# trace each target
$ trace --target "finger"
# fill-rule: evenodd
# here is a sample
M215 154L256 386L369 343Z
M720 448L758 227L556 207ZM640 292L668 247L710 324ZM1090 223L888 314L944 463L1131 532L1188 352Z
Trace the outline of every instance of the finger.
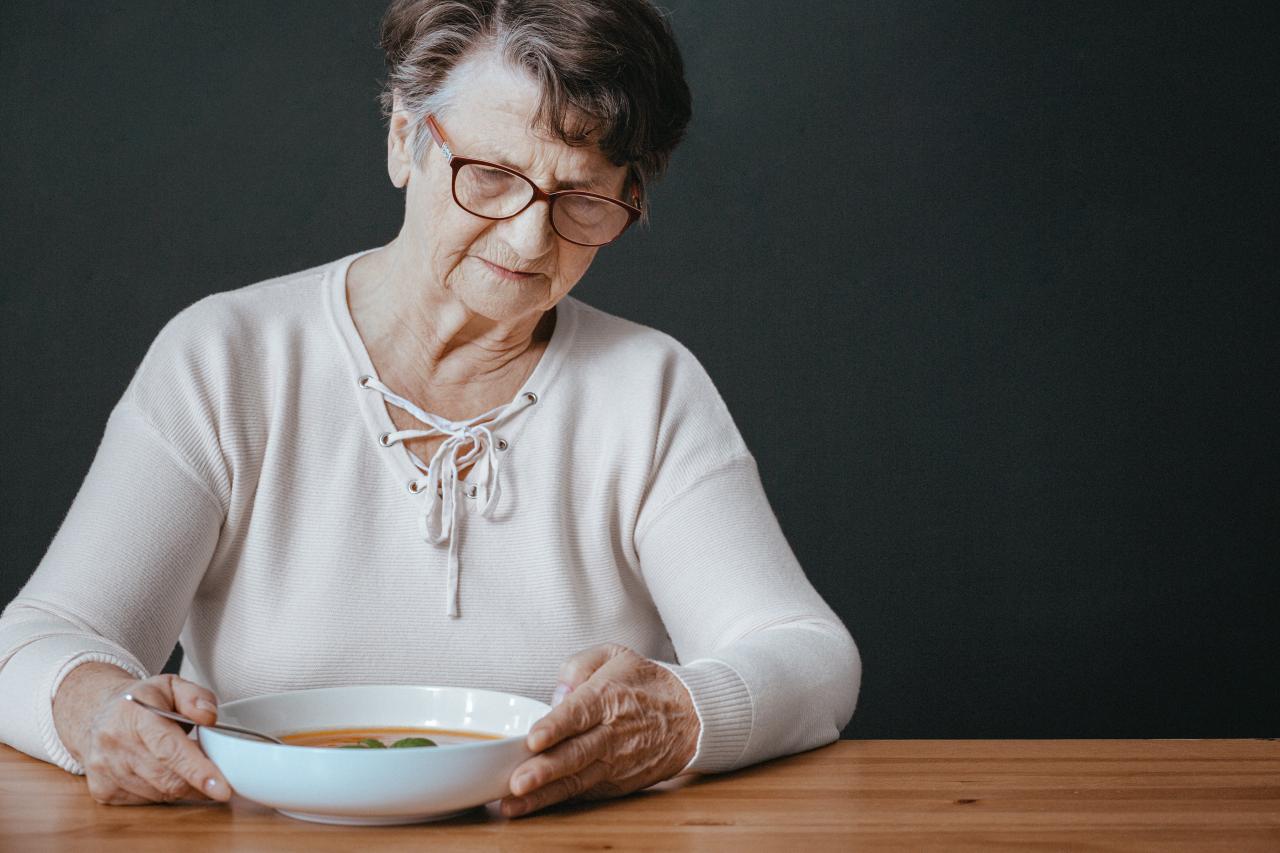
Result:
M187 737L176 724L170 721L148 714L150 718L139 723L137 733L150 753L151 759L176 773L194 788L207 794L211 799L225 801L229 799L231 791L229 784L219 770L202 752L197 742Z
M134 759L133 767L136 774L159 793L159 801L170 802L182 799L194 799L207 800L212 799L193 786L182 776L173 769L148 758Z
M217 801L205 791L198 790L188 784L185 791L175 799L185 801L212 802Z
M558 681L566 687L566 693L575 689L587 681L593 673L615 656L630 651L627 647L614 643L606 643L589 648L566 659L559 668Z
M96 750L84 758L84 779L88 786L88 792L94 801L110 806L132 806L137 803L144 803L149 801L120 784L119 777L130 772L114 753L103 753Z
M133 805L154 802L151 798L135 792L130 788L135 788L139 791L146 791L148 786L139 779L124 780L119 778L121 774L132 776L132 772L125 774L123 770L115 769L111 771L101 771L87 770L86 774L89 793L96 802L109 805Z
M610 733L606 727L598 725L588 732L566 740L524 762L513 774L510 786L511 794L523 797L536 789L556 780L579 772L607 755Z
M515 817L530 813L581 794L605 781L609 772L607 764L597 761L577 773L556 780L522 797L511 797L503 799L501 803L502 814L507 817Z
M573 688L569 685L563 682L558 682L553 692L550 704L552 708L558 706L569 692L571 692Z
M205 725L215 723L217 718L217 699L211 691L204 687L171 674L166 674L152 679L149 686L162 695L164 701L156 703L163 707L167 707L193 720L198 724Z
M604 703L598 690L587 684L570 694L559 705L533 724L526 741L527 747L533 752L540 752L572 736L589 731L600 723L604 715Z
M202 725L209 725L217 722L217 701L215 695L205 687L186 680L174 677L170 684L175 710Z
M129 805L156 802L159 793L135 774L129 760L129 753L124 751L96 751L86 759L84 768L90 794L97 802L114 805Z
M141 803L155 803L164 801L163 793L139 774L131 761L122 761L117 763L113 773L114 780L119 787L131 794L135 801Z

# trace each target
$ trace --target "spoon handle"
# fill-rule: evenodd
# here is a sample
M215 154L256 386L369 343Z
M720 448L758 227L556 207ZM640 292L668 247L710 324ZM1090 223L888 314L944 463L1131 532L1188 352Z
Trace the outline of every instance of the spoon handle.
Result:
M133 702L162 717L190 726L202 725L182 715L157 707L134 696L130 693L126 693L122 698ZM224 723L218 723L204 726L215 730L222 730L245 735L283 745L284 742L270 735Z

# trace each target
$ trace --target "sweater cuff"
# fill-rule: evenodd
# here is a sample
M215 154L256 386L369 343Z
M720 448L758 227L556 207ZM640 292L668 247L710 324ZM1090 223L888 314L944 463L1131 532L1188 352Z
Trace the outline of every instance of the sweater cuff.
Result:
M715 773L735 769L746 748L754 720L754 709L748 686L735 669L721 661L707 658L698 659L683 665L654 661L676 676L689 692L700 722L700 729L696 751L690 762L680 772Z
M45 637L27 645L6 664L6 668L22 669L29 677L25 681L34 687L29 699L28 719L35 724L27 729L34 734L33 743L14 744L28 753L52 763L73 774L83 775L85 769L71 755L57 733L52 711L53 699L63 680L75 667L88 662L101 662L115 665L139 678L147 678L148 674L138 661L118 646L104 639L68 634ZM44 753L38 756L33 748ZM5 674L20 675L16 672Z

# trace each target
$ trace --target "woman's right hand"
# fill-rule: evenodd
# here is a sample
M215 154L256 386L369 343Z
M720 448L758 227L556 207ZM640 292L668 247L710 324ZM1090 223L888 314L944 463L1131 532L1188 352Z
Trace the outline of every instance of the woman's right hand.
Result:
M202 725L216 722L216 698L208 689L168 673L139 680L117 667L96 662L80 665L65 677L54 698L54 721L63 743L85 769L89 790L95 800L105 804L141 804L190 799L229 800L231 789L225 778L177 723L161 717L123 698L126 692L159 707L173 710Z

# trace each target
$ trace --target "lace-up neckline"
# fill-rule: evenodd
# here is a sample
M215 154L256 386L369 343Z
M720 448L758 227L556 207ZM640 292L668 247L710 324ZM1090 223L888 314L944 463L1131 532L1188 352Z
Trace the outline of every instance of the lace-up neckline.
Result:
M473 459L476 482L469 486L481 516L490 517L501 493L500 467L506 445L494 436L493 430L537 402L537 395L530 391L523 392L513 401L465 421L451 421L424 410L370 375L362 375L359 380L360 387L377 391L390 403L405 411L426 425L425 429L397 430L383 433L379 441L385 448L410 438L443 435L448 436L434 453L430 463L425 463L406 446L405 450L423 473L408 483L408 490L419 496L422 503L418 518L419 531L425 540L435 544L448 543L447 616L458 616L458 580L460 568L456 547L458 517L464 505L458 501L462 482L458 471ZM475 444L469 452L459 455L467 443Z
M347 297L347 271L355 260L381 246L349 254L326 272L324 292L328 318L350 371L343 384L350 388L368 437L404 497L417 503L419 533L433 545L449 544L446 615L456 618L460 613L458 519L464 506L478 507L491 523L504 478L509 484L521 463L521 436L553 390L554 381L574 345L582 303L567 295L554 306L555 322L551 337L519 395L507 404L466 421L452 422L421 410L377 380L377 372L351 315ZM438 461L433 481L430 463L425 463L402 442L415 435L435 435L444 431L449 449L437 448L431 461ZM390 417L387 403L400 407L424 424L423 430L399 430ZM458 468L474 461L466 482L458 478ZM461 452L478 435L484 440L469 452ZM381 387L359 382L366 376ZM510 502L515 494L508 489L504 501ZM457 432L466 436L450 441Z

